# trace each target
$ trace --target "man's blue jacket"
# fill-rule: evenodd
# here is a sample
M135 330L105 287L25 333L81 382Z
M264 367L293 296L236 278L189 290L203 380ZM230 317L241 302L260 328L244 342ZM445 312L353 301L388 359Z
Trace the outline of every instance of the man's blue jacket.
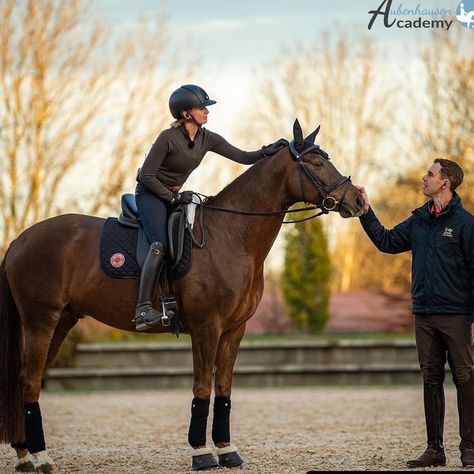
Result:
M412 310L414 314L469 314L473 322L474 266L474 216L463 208L460 197L456 193L438 218L430 211L434 201L431 200L421 207L413 211L410 217L390 230L384 228L370 207L368 213L360 217L363 228L376 247L382 252L394 254L412 250Z

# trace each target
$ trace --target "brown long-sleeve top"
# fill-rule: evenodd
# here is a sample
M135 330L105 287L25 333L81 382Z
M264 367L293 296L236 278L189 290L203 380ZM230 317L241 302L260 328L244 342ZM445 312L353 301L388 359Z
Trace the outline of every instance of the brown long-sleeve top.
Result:
M143 164L138 177L139 182L159 197L170 202L174 197L172 192L165 186L182 186L193 170L199 166L207 151L212 151L233 161L244 164L253 164L262 156L260 151L246 152L236 148L219 135L204 128L199 129L194 139L194 145L190 147L190 138L185 127L171 128L162 131L154 143Z

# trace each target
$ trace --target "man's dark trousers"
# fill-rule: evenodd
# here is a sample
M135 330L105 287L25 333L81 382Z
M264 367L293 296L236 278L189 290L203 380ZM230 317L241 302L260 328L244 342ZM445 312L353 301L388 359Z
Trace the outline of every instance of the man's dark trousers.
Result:
M474 464L474 399L473 358L470 317L466 315L438 314L429 315L415 315L415 333L419 361L423 377L425 414L428 446L441 450L443 446L444 398L443 384L445 375L445 363L448 361L457 391L459 418L459 431L461 439L460 447L463 464Z

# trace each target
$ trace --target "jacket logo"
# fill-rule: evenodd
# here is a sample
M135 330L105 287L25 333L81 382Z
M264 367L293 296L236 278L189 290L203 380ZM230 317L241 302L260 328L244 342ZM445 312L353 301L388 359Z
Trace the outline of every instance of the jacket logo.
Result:
M453 236L453 229L445 227L445 229L442 235L444 237L448 237L452 238Z

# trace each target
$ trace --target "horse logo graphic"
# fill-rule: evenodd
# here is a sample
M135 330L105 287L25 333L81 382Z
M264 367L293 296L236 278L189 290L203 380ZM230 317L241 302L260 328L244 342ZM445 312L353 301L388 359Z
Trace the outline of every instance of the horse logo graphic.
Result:
M445 229L442 235L444 237L448 237L452 238L453 236L453 229L445 227Z
M459 21L462 26L468 29L474 28L474 0L464 0L459 3L456 12L456 17Z

